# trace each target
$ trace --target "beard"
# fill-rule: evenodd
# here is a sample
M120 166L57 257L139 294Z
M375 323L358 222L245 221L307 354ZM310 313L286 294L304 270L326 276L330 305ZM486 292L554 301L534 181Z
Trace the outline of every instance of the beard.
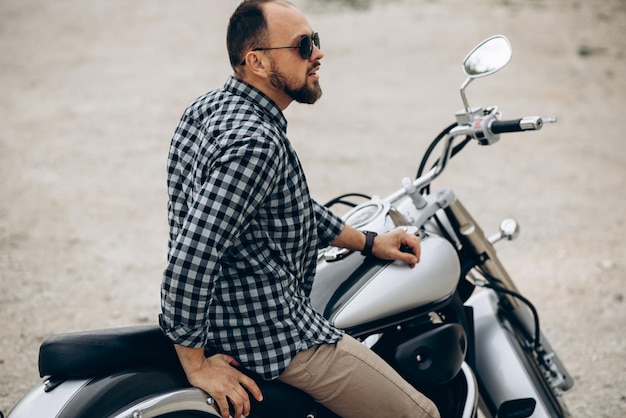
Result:
M315 103L322 96L322 90L317 79L312 86L309 86L306 79L300 86L296 81L289 79L283 74L275 68L273 61L270 74L270 81L273 86L278 89L282 89L286 94L298 103L311 104ZM316 66L320 66L318 62Z

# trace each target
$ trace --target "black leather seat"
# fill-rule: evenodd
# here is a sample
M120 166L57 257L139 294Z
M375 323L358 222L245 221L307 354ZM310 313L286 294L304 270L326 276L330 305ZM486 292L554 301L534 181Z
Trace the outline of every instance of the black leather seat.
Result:
M147 367L154 367L178 370L182 370L172 343L162 332L158 325L147 325L63 334L53 336L44 341L39 350L39 371L41 377L48 376L59 378L85 378L109 374L130 368Z
M189 386L172 343L162 332L158 325L147 325L71 333L52 336L42 343L39 353L39 370L41 377L49 376L56 380L96 378L140 369L165 371L174 377L175 385L182 387ZM337 417L320 406L308 395L279 381L268 382L252 375L264 395L264 401L260 403L251 398L252 404L252 418L274 418Z

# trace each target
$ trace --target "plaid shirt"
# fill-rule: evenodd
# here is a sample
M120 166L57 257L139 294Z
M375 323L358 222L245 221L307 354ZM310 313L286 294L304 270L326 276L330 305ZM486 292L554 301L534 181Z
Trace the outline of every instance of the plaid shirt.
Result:
M279 376L296 353L316 344L337 342L342 334L313 309L308 298L315 272L318 249L328 245L341 231L344 222L325 208L312 200L300 162L286 136L287 122L281 111L265 94L247 84L230 76L224 87L202 96L187 108L173 137L168 160L168 180L170 237L168 259L161 290L162 311L159 324L174 343L196 348L204 346L211 353L227 353L239 360L244 367L270 380Z

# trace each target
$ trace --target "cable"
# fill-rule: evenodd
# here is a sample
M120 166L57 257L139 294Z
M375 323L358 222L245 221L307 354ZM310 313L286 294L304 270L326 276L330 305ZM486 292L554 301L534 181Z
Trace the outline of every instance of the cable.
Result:
M334 198L324 204L324 206L329 207L330 207L336 204L343 204L352 207L358 206L357 205L351 202L344 200L343 199L347 197L360 197L369 200L371 199L371 197L367 195L358 193L347 193Z
M484 281L481 285L485 287L489 288L497 292L503 293L514 297L518 299L526 305L531 311L533 316L535 328L534 344L535 350L540 350L541 346L541 336L539 318L538 312L530 300L529 300L520 294L509 289L490 283L493 281L497 281L497 279L484 272L484 270L480 269L482 275L486 277L490 281Z
M454 127L458 126L458 123L455 122L447 127L432 141L424 155L417 171L416 178L418 178L422 175L426 165L427 161L434 149L438 144Z

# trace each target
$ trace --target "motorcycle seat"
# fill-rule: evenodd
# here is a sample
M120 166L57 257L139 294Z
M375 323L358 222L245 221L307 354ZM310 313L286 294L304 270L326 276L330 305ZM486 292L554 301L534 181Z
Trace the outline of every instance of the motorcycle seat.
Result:
M103 375L112 373L130 368L147 367L155 367L180 371L182 370L172 343L162 332L158 325L145 325L89 331L85 331L55 335L45 340L40 347L39 354L39 371L41 377L50 376L65 378L84 378Z
M120 375L132 370L145 369L162 371L174 377L173 381L181 388L189 386L172 343L162 332L158 325L145 325L61 334L50 337L43 342L39 351L39 372L42 377L49 376L57 380L98 378L116 374ZM252 399L252 418L299 418L311 417L326 418L337 417L318 404L308 395L279 381L265 381L251 374L264 395L264 401L260 403Z

